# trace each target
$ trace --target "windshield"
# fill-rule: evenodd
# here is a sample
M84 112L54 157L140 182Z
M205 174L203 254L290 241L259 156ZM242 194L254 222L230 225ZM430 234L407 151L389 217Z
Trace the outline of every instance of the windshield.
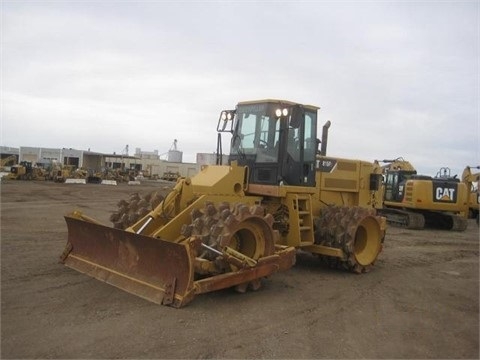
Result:
M316 128L317 122L317 109L312 107L289 102L273 101L255 102L237 104L233 123L229 162L235 161L240 165L248 166L250 170L250 177L249 181L253 184L277 184L302 185L315 186L315 166L317 147Z
M255 156L255 162L259 163L266 162L277 162L279 158L279 145L280 141L287 142L285 148L288 154L293 161L315 161L317 147L316 132L316 111L305 110L302 124L293 122L291 120L292 109L290 107L290 115L279 117L275 113L281 106L277 103L262 103L258 104L246 104L238 105L236 113L237 121L231 148L231 153L236 155L247 156ZM281 132L283 129L288 135L281 141ZM303 160L301 158L303 152Z
M275 115L272 105L266 104L256 104L252 105L243 105L238 107L237 112L237 124L236 135L232 140L232 153L249 155L253 154L257 155L257 162L276 162L278 159L278 146L280 130L280 120Z

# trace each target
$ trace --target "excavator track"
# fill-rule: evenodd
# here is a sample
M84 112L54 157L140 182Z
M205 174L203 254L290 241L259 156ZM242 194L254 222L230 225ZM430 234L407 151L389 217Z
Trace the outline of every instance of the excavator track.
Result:
M382 209L378 211L387 218L387 222L392 225L402 227L413 230L423 230L425 227L433 229L452 231L465 231L468 224L467 219L458 215L431 211L419 212L415 212L397 209Z
M387 218L387 222L393 226L402 227L413 230L420 230L424 229L426 220L423 214L414 212L397 209L392 209L384 208L377 211Z
M457 231L465 231L467 227L468 223L467 219L461 216L453 214L440 213L436 212L429 212L425 214L425 226L431 228L442 230Z
M467 229L468 223L467 219L459 216L458 215L454 215L453 218L453 225L451 230L454 231L464 231Z
M329 206L322 210L322 214L315 222L315 244L341 249L345 254L344 258L339 258L319 255L323 262L334 268L346 269L355 273L361 273L368 272L374 264L377 257L381 251L385 234L380 225L381 221L380 217L376 215L375 209L369 209L358 207L349 207Z
M414 213L406 213L405 216L406 221L405 226L409 229L423 229L425 225L425 219L423 215L422 214Z

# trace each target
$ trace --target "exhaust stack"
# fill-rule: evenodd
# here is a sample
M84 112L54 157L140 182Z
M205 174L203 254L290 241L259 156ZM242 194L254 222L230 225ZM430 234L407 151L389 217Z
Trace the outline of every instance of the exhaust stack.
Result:
M328 121L324 124L322 131L321 147L320 154L320 155L325 156L326 156L327 147L328 137L328 130L332 122Z

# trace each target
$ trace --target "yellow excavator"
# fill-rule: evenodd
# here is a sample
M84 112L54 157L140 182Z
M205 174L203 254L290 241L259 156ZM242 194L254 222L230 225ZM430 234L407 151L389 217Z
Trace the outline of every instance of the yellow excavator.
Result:
M10 155L10 156L0 159L0 169L5 167L15 165L13 164L17 163L17 156L15 155Z
M187 304L198 294L233 287L240 292L261 287L262 278L292 267L296 260L296 248L318 255L331 266L362 273L370 270L382 249L386 223L384 218L377 215L371 198L382 182L362 162L326 157L325 151L319 153L316 136L318 107L281 100L258 100L238 103L235 109L222 111L216 128L219 133L217 149L221 149L221 133L231 133L229 164L204 166L196 176L178 179L174 189L164 198L152 195L144 199L137 197L119 204L125 211L112 220L114 227L104 225L78 211L65 215L69 238L60 259L65 265L155 303L179 307Z
M464 170L462 174L462 180L466 185L469 190L469 210L468 214L469 218L475 218L478 225L479 223L479 215L480 193L479 186L480 176L480 172L472 173L472 169L480 169L480 166L473 167L467 166Z
M378 210L381 215L385 216L390 224L402 226L412 229L422 229L426 227L456 231L464 231L467 227L468 197L466 185L454 176L450 176L450 168L441 168L435 177L419 175L411 163L400 157L396 159L376 161L376 163L384 163L382 172L385 177L383 192L383 203Z
M33 166L31 162L23 161L20 162L20 163L12 166L10 170L10 174L8 175L8 179L21 180L31 180L35 177L34 176Z

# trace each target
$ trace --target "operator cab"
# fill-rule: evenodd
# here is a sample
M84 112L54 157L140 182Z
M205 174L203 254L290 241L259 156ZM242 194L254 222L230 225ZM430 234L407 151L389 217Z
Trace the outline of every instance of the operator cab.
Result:
M271 100L240 102L235 109L222 111L217 128L219 132L232 132L229 160L229 164L235 160L239 165L249 167L249 180L250 184L274 185L315 186L315 168L316 156L319 142L316 137L317 131L317 113L318 107L303 105L287 101Z
M403 201L405 190L405 185L407 180L412 179L416 176L417 172L414 170L388 170L386 176L385 187L384 200L388 201L399 202Z

